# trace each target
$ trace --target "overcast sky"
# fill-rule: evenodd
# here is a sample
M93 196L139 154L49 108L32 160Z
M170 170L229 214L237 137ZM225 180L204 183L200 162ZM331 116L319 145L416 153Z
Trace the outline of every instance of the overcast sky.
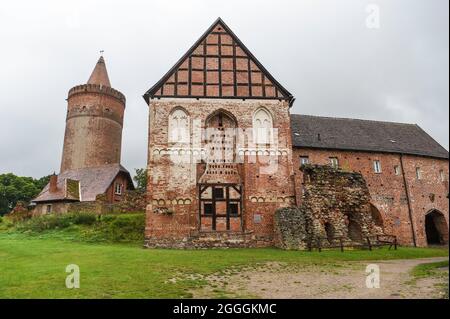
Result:
M91 0L63 1L15 1L0 1L0 173L11 172L21 175L39 177L59 170L64 136L67 91L72 87L86 82L99 56L99 51L103 50L112 86L124 93L127 99L123 137L122 162L130 171L146 165L147 137L147 107L142 97L143 93L162 77L219 15L223 19L261 62L297 99L291 113L395 121L419 124L447 149L449 144L449 61L449 9L447 0L269 0L209 0L95 1ZM380 10L379 28L368 28L366 21L370 13L366 12L367 4L377 4Z

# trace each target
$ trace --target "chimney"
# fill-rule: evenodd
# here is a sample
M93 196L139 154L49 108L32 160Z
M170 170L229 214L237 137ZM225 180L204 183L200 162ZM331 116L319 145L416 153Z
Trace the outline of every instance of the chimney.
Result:
M49 188L49 192L52 193L56 192L57 191L57 187L58 177L54 172L53 175L50 176Z

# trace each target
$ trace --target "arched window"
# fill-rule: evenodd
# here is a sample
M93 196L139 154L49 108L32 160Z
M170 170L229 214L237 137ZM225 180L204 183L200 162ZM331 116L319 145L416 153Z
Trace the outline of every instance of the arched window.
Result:
M255 113L253 119L253 124L254 140L256 144L267 144L271 143L272 139L273 123L271 114L264 108L259 108Z
M169 142L174 143L189 143L190 139L190 119L188 114L182 108L176 107L172 112L169 117L169 130L168 134Z

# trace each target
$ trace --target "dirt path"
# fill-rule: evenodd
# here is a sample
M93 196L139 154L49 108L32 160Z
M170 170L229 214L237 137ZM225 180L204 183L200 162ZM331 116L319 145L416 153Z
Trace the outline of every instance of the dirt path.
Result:
M322 299L373 298L377 299L420 298L443 298L443 285L448 284L448 269L442 269L442 275L415 280L411 277L410 272L414 267L420 264L446 260L449 258L428 258L421 259L382 261L360 262L326 264L298 265L294 266L280 263L269 263L253 268L246 268L239 271L212 275L204 278L209 282L207 287L194 291L194 298L226 297L287 298L303 299L318 298ZM366 284L366 268L368 264L377 264L380 269L380 288L367 289Z

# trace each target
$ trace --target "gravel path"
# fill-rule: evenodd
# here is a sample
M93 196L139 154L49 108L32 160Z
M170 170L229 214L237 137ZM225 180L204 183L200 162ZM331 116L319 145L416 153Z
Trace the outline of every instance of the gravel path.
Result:
M436 276L415 280L410 276L410 272L416 265L446 260L449 258L428 258L420 259L360 262L337 263L333 264L299 265L294 266L280 263L269 263L253 268L247 268L237 271L205 277L209 284L207 287L194 291L194 298L223 297L308 299L312 298L331 299L363 298L367 299L430 298L443 298L443 286L448 284L448 268L439 270L439 276ZM367 289L366 284L366 268L368 264L375 264L379 266L380 272L380 288Z

